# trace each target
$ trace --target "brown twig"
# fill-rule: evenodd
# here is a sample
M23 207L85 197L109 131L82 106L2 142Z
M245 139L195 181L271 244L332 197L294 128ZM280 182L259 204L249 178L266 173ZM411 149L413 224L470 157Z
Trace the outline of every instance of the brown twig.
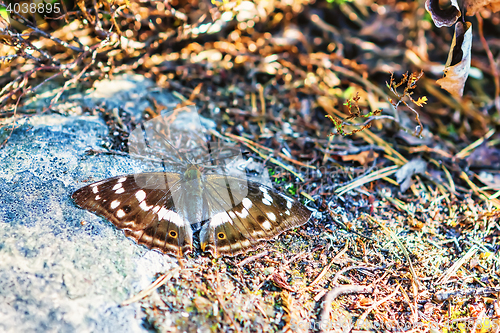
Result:
M500 115L500 76L492 53L486 40L484 36L483 29L483 20L481 15L479 11L476 14L476 18L478 22L478 31L482 45L487 55L490 65L493 76L495 87L495 94L494 103L498 114Z
M368 294L373 292L373 287L369 286L348 285L344 285L335 288L328 292L324 299L323 304L323 310L321 314L321 320L326 322L330 322L330 318L331 303L338 297L345 294L350 294L359 293Z
M236 266L241 267L251 262L263 257L267 256L269 253L269 251L264 251L262 252L257 254L249 257L239 262Z
M254 146L272 153L276 153L273 149L266 147L260 144L246 138L229 133L225 133L226 136L238 141L244 144L248 147ZM284 154L280 152L276 154L285 160L286 160L294 164L305 167L313 169L316 169L316 167L311 165L306 164L289 157Z
M85 51L85 49L82 49L74 46L68 43L50 35L42 30L38 29L36 26L25 20L22 16L15 12L11 12L11 15L13 15L19 19L20 19L22 24L24 24L30 28L35 32L40 35L57 43L67 48L80 53ZM37 51L40 51L43 55L43 52L39 50Z
M178 267L172 270L168 273L162 275L158 278L151 284L143 290L136 295L124 301L119 305L121 306L126 306L135 302L145 297L169 281L173 276L179 272L182 268Z

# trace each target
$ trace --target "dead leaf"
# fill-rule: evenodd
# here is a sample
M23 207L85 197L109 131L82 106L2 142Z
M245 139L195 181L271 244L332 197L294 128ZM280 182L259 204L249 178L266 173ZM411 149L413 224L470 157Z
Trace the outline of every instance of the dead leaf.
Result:
M493 12L497 12L500 11L500 0L465 0L464 3L464 8L467 16L471 16L475 15L477 11L484 7L485 8Z
M411 183L411 177L415 174L421 174L425 173L427 167L427 163L423 160L421 158L417 158L410 161L401 167L396 173L396 177L397 181L400 185L400 189L403 193L410 187Z
M461 15L461 11L457 0L452 0L449 6L445 8L440 8L440 0L426 0L425 5L426 10L429 12L434 22L437 27L448 26L448 27L453 25ZM479 9L484 8L494 12L500 11L500 0L465 0L463 3L463 8L467 16L474 16Z
M356 161L362 165L367 165L367 164L372 162L373 160L379 156L379 154L373 151L363 151L359 153L354 155L342 155L341 157L342 161L346 162L351 161Z
M436 81L441 87L441 88L446 90L451 94L457 96L462 96L464 88L470 69L472 36L472 28L470 22L466 22L465 25L461 22L457 22L455 26L455 33L450 50L444 71L444 77Z
M431 16L434 23L438 28L445 26L449 27L453 25L461 15L460 7L459 6L457 0L451 0L451 5L447 8L441 8L439 4L440 0L426 0L425 5L426 10L428 11Z

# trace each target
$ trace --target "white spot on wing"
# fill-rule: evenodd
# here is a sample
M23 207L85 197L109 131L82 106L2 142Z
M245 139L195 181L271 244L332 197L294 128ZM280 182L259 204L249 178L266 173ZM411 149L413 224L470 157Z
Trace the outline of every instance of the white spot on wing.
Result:
M214 215L211 219L210 223L211 227L215 228L222 224L227 223L231 223L232 225L232 220L228 214L227 212L221 212L219 213Z
M285 195L281 194L281 195L287 202L287 208L290 209L291 209L294 202L294 199L291 198Z
M102 198L98 195L96 195L95 200L99 200Z
M158 206L155 206L152 211L153 213L157 213L160 209L162 207Z
M167 215L168 211L168 210L163 207L158 211L158 220L162 220L164 217L165 216Z
M149 211L153 206L152 205L150 206L147 205L145 201L142 201L140 205L140 208L145 211Z
M180 215L175 212L162 207L158 212L158 220L166 220L173 223L179 227L180 227L184 226L184 222Z
M236 212L237 215L241 218L246 218L249 214L247 209L244 209L240 212Z
M262 227L266 230L270 230L271 229L271 225L269 221L264 221L266 222L262 223Z
M272 203L273 201L272 197L267 193L264 193L264 199Z
M112 201L110 205L111 209L115 209L116 208L120 205L120 201L116 200L115 200L113 201Z
M138 201L141 202L146 198L146 193L142 190L140 190L136 192L135 196Z
M288 215L290 215L290 211L288 209L285 213Z
M276 217L274 213L270 212L267 212L266 214L270 220L275 221L276 221Z
M112 189L112 190L116 190L122 187L122 184L121 183L117 183Z
M259 188L263 193L267 194L268 193L268 189L267 188L263 186L259 186Z
M261 201L266 205L268 206L272 205L272 202L271 202L265 198Z
M124 211L121 209L120 209L116 212L116 216L119 218L122 218L126 215Z
M125 192L124 188L120 188L116 190L115 193L117 194L121 194Z
M232 211L230 211L228 212L230 217L233 219L237 218L236 217L235 213Z
M127 178L128 177L122 177L118 179L118 183L120 183L124 182Z
M98 187L97 186L93 186L92 189L93 193L96 193L94 194L98 193Z
M247 209L250 209L252 206L253 205L250 199L246 198L245 197L242 201L243 206Z

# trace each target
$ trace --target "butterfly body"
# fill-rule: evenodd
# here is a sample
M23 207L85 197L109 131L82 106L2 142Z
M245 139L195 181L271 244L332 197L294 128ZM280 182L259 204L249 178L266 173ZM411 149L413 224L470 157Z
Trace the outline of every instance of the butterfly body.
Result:
M215 256L222 255L231 256L255 249L286 230L302 225L308 221L311 212L300 203L267 186L235 177L218 174L204 174L198 166L192 165L184 173L164 172L141 173L110 178L81 188L71 196L77 205L109 220L119 229L124 229L126 235L139 243L161 252L181 256L191 252L193 248L193 232L201 228L199 235L201 250L210 252Z

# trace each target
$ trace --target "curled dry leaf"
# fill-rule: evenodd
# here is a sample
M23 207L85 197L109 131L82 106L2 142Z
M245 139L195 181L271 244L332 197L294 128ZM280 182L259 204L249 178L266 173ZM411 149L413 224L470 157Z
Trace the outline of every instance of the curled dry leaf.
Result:
M450 6L446 8L441 8L439 4L440 0L426 0L425 5L426 10L429 12L435 25L439 28L443 26L447 26L449 27L453 25L461 15L460 7L459 6L457 0L451 0Z
M492 11L492 12L496 12L500 11L500 0L465 0L464 3L464 9L466 13L467 16L471 16L475 15L478 10L484 7L485 8Z
M457 0L452 0L449 6L441 9L439 0L426 0L425 5L426 10L430 13L435 25L439 28L443 26L452 26L458 19L461 15L461 11ZM465 0L463 3L463 8L467 16L471 16L475 15L477 11L484 7L485 8L494 12L500 11L500 0Z
M444 71L445 76L437 81L441 88L446 90L451 94L457 96L462 96L465 84L470 70L471 54L472 32L471 22L466 22L465 25L461 22L457 22L455 28L455 32L450 50Z

